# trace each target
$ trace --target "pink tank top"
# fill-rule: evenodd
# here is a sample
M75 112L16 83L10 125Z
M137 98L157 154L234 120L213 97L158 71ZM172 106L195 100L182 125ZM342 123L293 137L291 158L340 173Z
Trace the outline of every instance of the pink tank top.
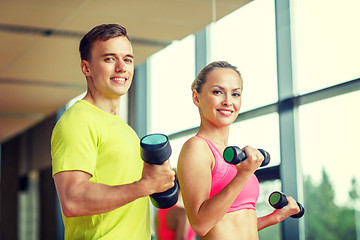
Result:
M211 189L209 197L210 198L212 197L222 190L236 175L237 171L235 166L226 162L220 152L212 142L200 136L196 136L205 140L210 148L214 156L215 160L215 165L212 172L212 176ZM249 180L245 185L227 212L232 212L237 211L243 209L251 209L256 210L255 207L259 194L259 183L257 177L253 174Z
M167 215L170 209L172 209L174 206L171 207L166 209L157 209L159 221L159 227L157 231L158 236L159 240L174 240L175 238L175 231L172 230L168 227L167 222ZM196 235L196 234L192 229L190 225L188 227L188 232L186 238L186 240L194 240Z

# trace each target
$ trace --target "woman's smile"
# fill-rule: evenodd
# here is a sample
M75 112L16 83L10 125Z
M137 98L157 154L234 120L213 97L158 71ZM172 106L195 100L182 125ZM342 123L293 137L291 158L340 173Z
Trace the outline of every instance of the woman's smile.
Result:
M217 109L218 112L225 116L229 116L232 115L233 111L232 110L224 109Z

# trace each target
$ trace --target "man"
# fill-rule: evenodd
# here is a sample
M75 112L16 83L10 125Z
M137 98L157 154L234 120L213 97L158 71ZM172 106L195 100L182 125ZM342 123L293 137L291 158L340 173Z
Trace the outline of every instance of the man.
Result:
M132 47L125 28L116 24L104 24L94 28L85 35L80 43L81 69L87 80L87 92L84 98L76 103L64 113L54 128L51 140L53 165L53 175L63 214L65 229L65 239L132 239L137 240L150 239L150 228L149 195L167 190L174 185L174 172L171 168L168 160L162 165L148 165L140 159L140 141L135 132L118 117L121 96L127 93L132 81L134 69L134 59Z

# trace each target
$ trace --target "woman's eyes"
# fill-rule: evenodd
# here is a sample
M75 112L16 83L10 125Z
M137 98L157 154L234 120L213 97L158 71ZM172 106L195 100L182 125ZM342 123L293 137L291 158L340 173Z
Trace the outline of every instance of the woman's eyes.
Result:
M222 91L218 90L214 90L213 92L215 95L219 95L222 94ZM240 97L241 95L241 93L236 92L231 94L233 95L231 96L236 97Z

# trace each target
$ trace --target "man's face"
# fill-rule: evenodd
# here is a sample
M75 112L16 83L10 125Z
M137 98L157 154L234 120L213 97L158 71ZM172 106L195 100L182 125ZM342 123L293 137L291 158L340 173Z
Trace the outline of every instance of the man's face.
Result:
M88 61L84 60L81 63L81 67L84 74L87 78L89 90L94 97L97 97L109 99L115 99L127 93L132 81L134 70L134 60L132 47L130 41L124 36L111 38L105 41L97 40L99 41L94 42L91 52L91 57Z

